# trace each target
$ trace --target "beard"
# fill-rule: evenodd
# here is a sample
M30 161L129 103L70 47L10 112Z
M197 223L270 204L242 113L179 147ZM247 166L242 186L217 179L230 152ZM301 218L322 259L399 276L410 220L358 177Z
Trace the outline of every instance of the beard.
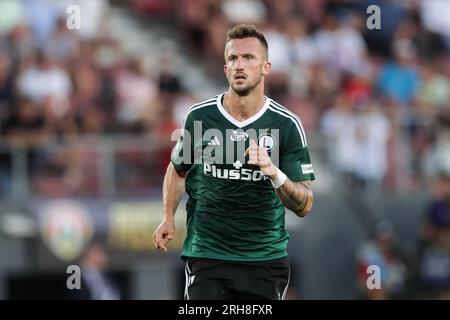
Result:
M239 96L241 97L248 96L260 83L262 79L262 77L260 77L256 83L247 85L242 87L238 87L234 85L232 81L230 81L230 85L232 90Z

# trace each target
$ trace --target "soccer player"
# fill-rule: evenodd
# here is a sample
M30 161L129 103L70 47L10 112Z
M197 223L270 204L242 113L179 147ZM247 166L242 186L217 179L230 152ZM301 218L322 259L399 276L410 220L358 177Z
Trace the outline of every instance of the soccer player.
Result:
M224 71L229 83L229 90L190 108L184 121L182 134L172 153L171 162L168 166L163 185L163 219L153 235L154 246L166 252L168 241L174 239L174 215L185 185L189 198L187 204L187 234L181 255L186 261L185 299L284 299L290 276L290 266L286 249L289 236L285 229L285 206L301 218L310 213L313 203L311 184L314 174L307 146L306 136L300 118L264 94L264 80L271 70L271 65L268 59L268 46L264 35L252 25L238 25L228 31L224 56L225 62Z

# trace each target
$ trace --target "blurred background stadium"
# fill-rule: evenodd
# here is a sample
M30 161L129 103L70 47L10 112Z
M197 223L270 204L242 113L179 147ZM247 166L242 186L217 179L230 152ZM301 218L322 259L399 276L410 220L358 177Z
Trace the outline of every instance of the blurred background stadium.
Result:
M345 299L450 298L450 0L276 0L0 0L0 298L76 298L75 290L66 289L67 266L75 264L108 273L108 280L92 280L94 298L151 299L173 299L182 298L184 267L178 255L184 235L184 204L177 211L177 235L167 255L154 251L151 236L161 217L161 184L174 142L170 139L190 105L228 89L222 69L224 41L227 29L238 22L253 23L265 32L270 48L269 57L274 67L267 84L267 94L301 116L308 138L317 179L314 183L315 201L313 213L304 220L287 211L287 227L291 237L289 249L293 269L289 299ZM368 5L379 5L382 29L369 30L366 25ZM368 265L378 265L381 271L381 290L367 290ZM81 29L69 29L66 23L72 13L66 10L71 4L80 7Z

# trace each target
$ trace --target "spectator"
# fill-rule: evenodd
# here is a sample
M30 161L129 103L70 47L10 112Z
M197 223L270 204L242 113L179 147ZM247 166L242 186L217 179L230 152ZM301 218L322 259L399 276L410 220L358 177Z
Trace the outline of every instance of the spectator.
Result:
M402 104L407 108L420 84L420 76L415 64L416 54L415 48L409 39L398 39L393 43L394 49L395 61L392 63L385 63L381 71L377 80L378 87L381 93L389 96L398 102Z
M31 60L31 65L27 65L18 77L17 81L18 93L38 103L42 103L46 98L54 99L55 103L53 104L54 108L52 112L59 117L64 115L68 112L69 104L69 97L72 91L72 83L67 72L48 59L42 52L38 52L35 59Z
M81 273L81 290L73 290L75 294L74 298L85 300L116 300L120 299L120 292L118 287L113 282L110 276L106 273L106 269L108 262L107 254L101 244L97 243L92 243L86 250L80 259Z
M417 267L416 291L419 298L432 299L450 299L450 176L448 172L442 172L437 179L433 196L428 207L423 225L421 237L421 247Z
M361 298L373 300L384 299L397 299L405 297L406 289L407 271L406 264L403 259L397 248L395 234L392 226L390 222L386 220L382 220L376 226L374 238L362 246L357 253L358 287L360 291ZM381 277L379 288L369 288L367 285L369 275L368 270L368 266L375 266L379 268Z

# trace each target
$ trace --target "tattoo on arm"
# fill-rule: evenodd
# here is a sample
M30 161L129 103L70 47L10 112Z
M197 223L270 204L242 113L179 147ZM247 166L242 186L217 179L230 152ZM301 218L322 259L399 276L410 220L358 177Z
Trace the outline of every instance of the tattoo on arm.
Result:
M311 191L310 184L312 183L309 181L304 181L297 183L288 180L285 184L276 190L276 192L283 203L287 208L297 213L303 211L308 204L309 194Z

